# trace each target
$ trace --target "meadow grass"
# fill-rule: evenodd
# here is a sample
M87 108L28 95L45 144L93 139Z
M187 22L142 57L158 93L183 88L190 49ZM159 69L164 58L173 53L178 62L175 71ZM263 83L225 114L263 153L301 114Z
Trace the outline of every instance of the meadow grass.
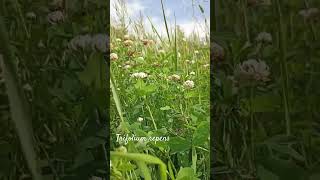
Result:
M111 149L116 152L111 152L111 170L113 179L157 179L163 178L163 168L168 179L182 179L187 176L194 179L209 179L209 159L209 43L195 35L186 38L181 30L176 24L170 30L166 16L162 0L163 24L166 28L165 37L158 31L152 23L151 19L147 17L154 31L146 32L144 24L136 22L131 25L137 30L129 33L126 25L117 26L113 25L111 29L110 45L111 49L111 72L113 79L113 100L111 104ZM131 142L127 144L116 142L116 134L126 134L126 133L149 137L156 136L169 136L170 140L166 142ZM163 166L159 172L153 161L145 162L144 155L150 155ZM137 155L135 159L125 158L112 155L121 152L129 155L133 153Z

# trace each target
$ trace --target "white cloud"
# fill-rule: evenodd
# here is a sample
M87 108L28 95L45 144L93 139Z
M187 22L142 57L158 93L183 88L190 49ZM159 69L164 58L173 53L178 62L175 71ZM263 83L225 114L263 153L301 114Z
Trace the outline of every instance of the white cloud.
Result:
M208 23L207 26L204 20L199 21L193 20L190 21L186 21L179 24L178 24L184 32L187 37L191 35L194 33L198 34L200 38L202 38L206 37L207 33L209 33L210 27Z
M144 26L147 33L153 33L152 27L147 17L146 11L148 11L146 3L142 3L142 0L124 0L126 4L128 16L127 22L129 22L129 18L133 21L137 21L141 11L144 16L143 19ZM185 18L181 19L183 20L179 19L181 20L177 19L177 25L179 25L184 32L187 37L191 35L194 32L202 38L204 38L209 32L210 27L206 27L205 22L202 18L198 18L202 20L195 21L197 20L194 18L189 19ZM166 37L166 30L163 18L162 16L154 16L153 14L150 18L157 31L162 35L160 36ZM167 20L170 21L168 24L170 30L171 29L174 28L174 22L173 11L166 6L165 14L166 12ZM116 24L117 18L116 11L113 4L118 2L120 0L111 0L111 19L112 24ZM131 24L131 28L129 25L129 32L133 33L133 24ZM182 0L182 9L183 5L188 3ZM210 22L210 17L207 17L207 21ZM208 24L207 26L209 26L209 22Z
M139 15L140 11L142 11L147 7L143 6L143 4L138 0L132 0L134 1L129 1L127 4L127 10L129 17L134 17L138 15Z

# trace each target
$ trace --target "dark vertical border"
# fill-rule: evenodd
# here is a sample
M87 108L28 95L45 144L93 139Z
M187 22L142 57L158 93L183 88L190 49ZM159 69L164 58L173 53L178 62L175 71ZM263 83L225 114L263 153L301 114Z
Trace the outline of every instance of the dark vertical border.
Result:
M106 22L107 34L109 38L109 42L108 40L107 45L108 48L105 59L106 64L106 87L107 105L107 118L106 116L107 123L106 121L108 135L107 136L108 138L106 146L107 162L107 175L106 179L110 179L110 79L109 81L110 77L110 0L107 0L107 7L106 12L108 15L108 22Z
M214 161L214 141L213 128L212 128L214 125L213 108L214 92L212 86L213 88L213 72L214 68L213 63L211 59L212 59L211 45L213 41L213 33L216 28L216 15L215 17L216 11L216 4L217 0L213 0L210 4L210 169L211 167L210 175L210 179L214 179L214 173L213 169Z

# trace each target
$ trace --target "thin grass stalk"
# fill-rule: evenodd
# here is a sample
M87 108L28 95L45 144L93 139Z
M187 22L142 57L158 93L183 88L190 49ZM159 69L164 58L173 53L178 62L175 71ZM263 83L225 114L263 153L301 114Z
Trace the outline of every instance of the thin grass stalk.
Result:
M167 19L165 13L163 2L163 0L161 0L161 4L163 15L164 20L167 34L168 39L170 44L171 44L170 36L169 31L168 24L167 23Z
M176 21L176 17L174 14L175 20L175 40L174 38L175 44L175 62L174 60L175 66L175 71L179 70L178 69L178 58L177 43L177 28Z
M6 83L6 87L8 95L11 114L11 118L16 129L27 164L30 171L34 180L43 180L42 175L38 172L37 165L37 157L35 149L35 144L31 122L31 115L27 107L28 107L23 93L19 84L17 73L14 62L15 60L13 52L10 46L10 43L6 29L4 20L2 16L0 16L0 51L3 55L3 60L0 59L3 70L3 75Z
M122 123L124 123L123 113L121 104L117 91L115 87L115 83L114 82L113 77L110 73L110 84L113 97L116 107L118 114Z
M280 2L280 0L276 0L276 5L278 16L278 26L280 27L279 36L280 57L281 79L282 77L282 90L284 105L285 116L286 126L286 132L287 136L290 136L291 134L291 124L289 107L288 98L288 74L286 56L286 33L285 33L283 17Z
M163 45L164 43L160 35L154 25L148 15L147 17L151 25L154 32L155 32L162 43Z
M154 118L151 110L149 105L147 105L147 108L149 113L155 129L156 131L158 129L156 123L155 124L155 119Z
M251 148L250 153L251 151L251 161L253 162L255 162L255 151L254 134L254 107L253 103L254 95L254 87L255 86L251 85L250 90L250 134ZM254 163L252 163L252 168L254 169L252 169L255 173L255 170Z
M242 2L241 6L242 8L244 21L245 29L246 37L248 42L250 42L250 35L248 22L247 11L247 0L243 0L240 2Z

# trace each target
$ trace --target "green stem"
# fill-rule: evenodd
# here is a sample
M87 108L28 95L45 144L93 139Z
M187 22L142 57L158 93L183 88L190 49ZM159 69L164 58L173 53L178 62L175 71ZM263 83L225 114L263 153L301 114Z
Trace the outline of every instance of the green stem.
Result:
M251 146L251 158L252 164L254 164L255 158L255 151L254 134L254 107L253 103L254 95L254 87L255 86L251 85L250 90L250 138L251 144L250 142ZM256 167L252 166L254 172L255 172L255 168Z
M3 69L3 75L6 83L6 87L8 95L12 120L15 125L17 133L19 137L23 153L27 162L28 167L32 174L34 180L41 180L43 179L37 168L37 157L35 149L36 149L34 139L32 127L31 122L31 115L27 107L28 107L23 93L19 84L17 73L15 66L15 57L11 48L10 43L3 18L4 17L0 16L0 50L3 55L3 61L0 56L1 65Z
M240 1L242 2L242 6L243 14L245 29L247 41L250 42L250 35L248 23L247 10L247 1L245 0Z
M286 35L284 27L283 17L282 15L280 1L278 0L276 0L277 4L277 10L278 16L279 22L278 20L278 25L280 28L279 37L280 57L281 79L282 77L282 90L284 105L285 116L286 126L286 133L289 137L291 134L291 124L289 107L288 98L288 86L289 88L288 81L288 74L286 58Z
M149 105L147 105L147 108L152 120L155 130L157 130L157 126L155 122L154 118Z

